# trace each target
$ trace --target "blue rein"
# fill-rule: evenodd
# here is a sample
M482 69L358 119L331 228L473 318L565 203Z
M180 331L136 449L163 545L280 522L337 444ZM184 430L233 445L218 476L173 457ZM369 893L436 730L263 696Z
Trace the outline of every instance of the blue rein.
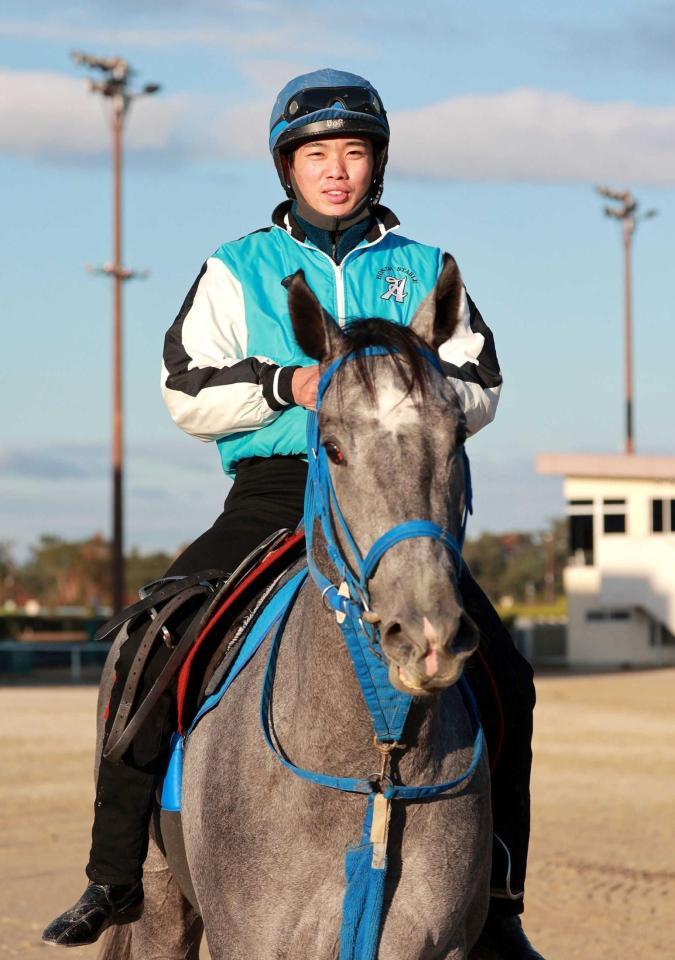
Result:
M265 673L260 708L260 723L265 743L287 769L299 777L325 787L368 796L368 801L360 843L346 852L346 883L340 939L340 960L373 960L377 958L387 865L387 846L391 801L432 800L460 786L473 775L481 759L484 741L475 699L464 677L458 682L476 729L471 760L464 772L451 780L431 785L407 786L393 783L384 775L390 752L398 746L414 697L396 690L389 681L387 664L377 649L377 628L370 632L363 619L370 607L369 581L383 556L397 544L412 538L431 538L442 544L451 555L458 570L462 563L462 551L467 519L472 508L469 463L463 445L461 451L465 473L465 507L458 538L431 520L419 519L402 522L380 536L363 557L342 514L330 476L326 453L320 441L318 414L328 386L341 365L354 357L353 353L342 356L325 370L319 382L316 413L309 413L307 433L309 469L304 512L308 568L328 607L336 614L371 720L382 762L379 776L358 778L331 776L299 767L281 753L273 739L270 718L273 687L281 639L290 611L306 577L302 574L297 575L290 600L274 631ZM338 583L331 582L318 568L312 551L315 521L320 522L326 548L337 573ZM348 563L335 536L334 527L338 524L353 556L352 566ZM359 352L360 356L387 356L392 352L382 347L369 347ZM442 373L438 356L424 349L423 357Z

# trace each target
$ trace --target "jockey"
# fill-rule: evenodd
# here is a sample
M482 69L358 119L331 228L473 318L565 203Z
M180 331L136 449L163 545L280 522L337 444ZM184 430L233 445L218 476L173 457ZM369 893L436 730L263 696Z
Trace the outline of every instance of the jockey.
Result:
M302 518L306 473L306 417L317 401L318 368L294 342L283 281L301 268L322 305L342 324L351 317L376 316L406 325L439 276L444 252L400 236L397 217L381 204L390 130L381 97L369 82L354 74L325 69L295 78L282 89L271 113L269 146L287 199L274 210L271 225L220 247L203 266L165 338L162 377L163 396L174 421L193 437L217 443L223 468L234 481L219 519L178 557L166 576L189 576L204 570L232 571L264 539L281 528L294 528ZM78 903L51 923L42 936L46 942L71 946L94 942L110 924L131 922L141 914L143 898L142 873L157 782L166 767L169 737L175 726L174 692L166 690L118 763L103 757L99 767L88 874L90 882ZM531 669L519 654L487 599L465 569L459 582L466 611L478 626L500 688L508 733L493 778L494 849L490 909L479 945L495 960L541 960L520 926L529 831L530 744L534 698ZM494 419L502 381L491 333L469 295L463 291L458 328L438 352L463 408L468 437ZM119 653L105 734L107 738L129 673L149 624L132 620ZM160 675L172 650L158 641L146 661L138 695L139 703ZM171 630L179 636L191 618L184 614Z

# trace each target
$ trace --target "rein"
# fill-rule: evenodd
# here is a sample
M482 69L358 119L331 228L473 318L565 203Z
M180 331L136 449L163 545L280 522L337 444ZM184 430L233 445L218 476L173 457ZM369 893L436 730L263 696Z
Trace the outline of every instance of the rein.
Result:
M389 682L387 665L377 648L379 642L375 626L370 633L364 620L371 607L368 583L382 557L399 542L425 536L443 544L459 568L468 515L471 511L471 487L468 457L462 445L462 456L465 473L465 507L458 538L428 518L402 522L380 536L363 557L355 542L337 500L319 431L318 413L331 380L343 364L356 356L353 352L340 357L325 370L319 381L316 412L309 414L307 432L309 468L304 515L308 569L327 606L334 611L373 724L375 745L381 756L380 774L364 778L330 776L296 766L273 742L270 713L275 675L281 639L291 610L306 577L298 574L289 603L277 621L265 670L260 708L260 723L265 742L280 762L296 776L328 788L367 795L368 801L359 845L348 849L345 863L346 883L340 939L340 960L376 960L379 942L387 865L387 846L392 801L433 800L465 783L476 771L482 755L484 740L476 703L465 677L458 682L476 730L470 763L462 774L444 783L417 786L396 784L386 775L392 751L405 749L400 741L414 696L397 691ZM333 583L318 569L312 549L315 520L320 522L328 553L340 583ZM346 560L333 532L337 521L354 558L354 570ZM381 347L369 347L359 351L359 356L388 356L391 351ZM426 349L421 354L442 374L440 360Z

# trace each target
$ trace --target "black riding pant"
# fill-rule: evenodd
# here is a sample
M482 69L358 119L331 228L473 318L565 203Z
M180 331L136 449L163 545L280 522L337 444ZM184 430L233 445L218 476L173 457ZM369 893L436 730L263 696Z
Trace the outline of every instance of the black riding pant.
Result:
M491 604L466 570L460 582L465 608L481 631L481 650L489 664L501 696L504 719L502 751L491 781L494 828L511 857L510 890L523 891L529 835L529 787L534 691L531 668L520 655ZM128 884L140 877L147 850L148 830L157 783L166 766L169 738L176 726L174 689L168 688L119 763L100 760L88 877L100 883ZM235 481L216 522L181 554L166 574L187 576L205 569L233 570L265 537L283 527L294 528L302 517L307 464L292 456L244 460L238 465ZM147 624L146 620L134 628L133 624L119 654L106 727L107 736L119 703L124 684ZM502 895L492 901L492 909L513 913L522 912L522 898L505 898L507 859L500 844L493 859L493 889ZM141 702L161 672L171 652L162 642L157 644L147 662L137 697ZM483 673L472 660L469 671L483 713L493 719L495 712L493 695Z
M171 733L176 729L175 686L170 686L164 693L119 763L101 760L98 774L90 857L86 873L95 882L119 884L128 883L140 878L147 850L148 830L157 782L165 770ZM194 541L174 562L167 572L166 576L187 576L209 568L231 572L265 538L283 527L294 529L302 517L307 466L303 460L291 457L245 459L238 465L234 483L226 499L223 511L211 528ZM147 618L130 631L120 649L106 724L106 738L118 708L125 682L147 625ZM147 661L137 696L138 704L142 701L163 669L172 651L164 643L158 642ZM174 632L180 636L180 625ZM185 614L188 622L192 611Z

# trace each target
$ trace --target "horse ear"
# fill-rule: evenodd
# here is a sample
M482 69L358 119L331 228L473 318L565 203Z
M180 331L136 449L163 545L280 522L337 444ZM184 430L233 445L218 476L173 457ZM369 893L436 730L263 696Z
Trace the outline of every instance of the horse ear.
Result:
M411 324L411 329L435 350L452 336L459 322L461 296L463 288L461 276L455 260L450 254L444 253L441 273L434 288L427 296L417 310Z
M289 311L296 341L306 355L319 362L325 362L339 353L343 335L337 323L323 308L307 283L303 271L299 270L284 281L288 291Z

